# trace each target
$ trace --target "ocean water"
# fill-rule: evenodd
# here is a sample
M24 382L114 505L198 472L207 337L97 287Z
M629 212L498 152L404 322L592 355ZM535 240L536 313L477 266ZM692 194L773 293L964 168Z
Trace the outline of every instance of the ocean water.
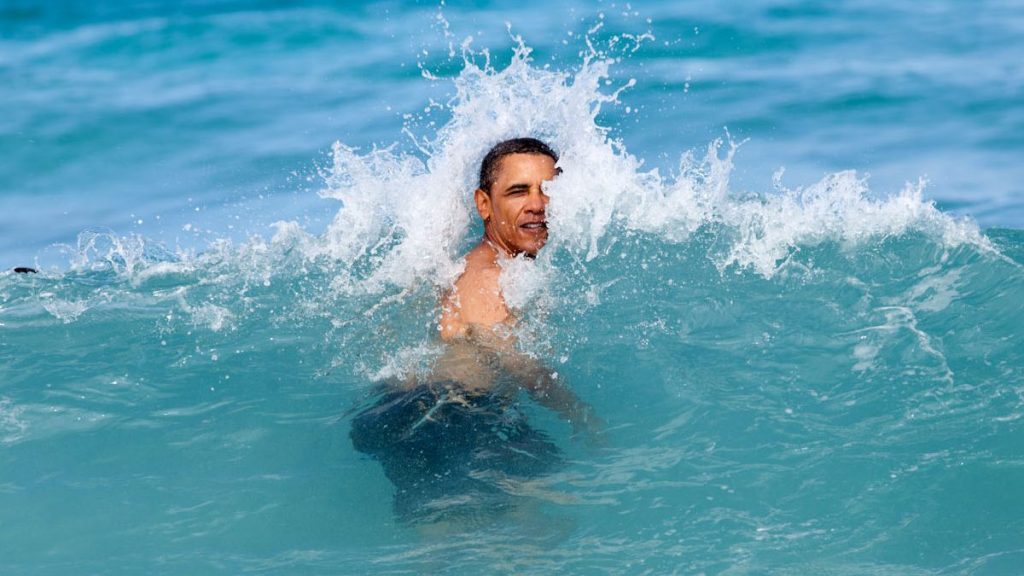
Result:
M1024 129L1024 7L1015 1L618 3L366 3L223 1L63 3L11 0L0 3L0 267L35 266L38 274L0 273L0 574L434 574L1019 574L1024 572ZM459 273L462 253L481 235L469 199L481 155L498 139L523 134L543 137L562 153L563 174L549 186L551 240L536 260L512 259L502 273L503 292L519 318L516 342L595 408L606 428L604 445L583 443L559 417L523 397L517 409L558 448L561 466L523 479L482 475L502 499L445 522L407 521L394 510L394 488L377 461L354 450L349 428L378 381L426 372L437 354L437 299ZM472 504L478 494L454 491L438 507Z

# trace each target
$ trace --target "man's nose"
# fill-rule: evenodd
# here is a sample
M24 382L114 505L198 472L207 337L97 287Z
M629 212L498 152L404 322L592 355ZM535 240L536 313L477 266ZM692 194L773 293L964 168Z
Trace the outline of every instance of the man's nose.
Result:
M543 212L550 198L539 189L538 189L529 193L526 210L533 212Z

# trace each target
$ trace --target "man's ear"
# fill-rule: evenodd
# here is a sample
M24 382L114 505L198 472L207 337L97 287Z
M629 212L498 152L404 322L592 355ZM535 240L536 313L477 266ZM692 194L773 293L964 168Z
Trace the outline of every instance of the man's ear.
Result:
M479 188L475 190L474 197L475 202L478 213L483 221L486 222L490 219L492 211L490 195L483 189Z

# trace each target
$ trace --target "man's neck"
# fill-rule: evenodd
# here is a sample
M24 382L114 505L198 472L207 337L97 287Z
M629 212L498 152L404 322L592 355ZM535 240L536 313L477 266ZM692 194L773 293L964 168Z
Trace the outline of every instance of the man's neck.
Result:
M481 244L486 245L493 253L495 262L497 262L499 258L507 258L515 256L512 252L499 242L494 239L485 231Z
M537 255L519 251L514 251L510 249L490 234L485 230L481 244L489 247L494 253L496 262L500 259L514 258L523 253L527 259L534 259Z

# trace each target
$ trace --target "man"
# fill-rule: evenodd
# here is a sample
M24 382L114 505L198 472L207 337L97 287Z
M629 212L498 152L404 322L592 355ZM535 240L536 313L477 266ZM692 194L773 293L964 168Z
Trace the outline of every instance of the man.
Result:
M559 413L573 425L575 431L590 434L589 439L596 440L599 424L590 407L558 382L555 375L534 359L516 351L509 329L515 320L504 302L499 283L502 261L520 255L533 258L548 239L546 209L549 199L543 187L562 171L556 165L559 157L546 143L533 138L517 138L499 142L485 156L481 164L478 187L474 193L476 208L484 224L484 237L466 256L465 270L443 301L439 326L441 338L450 345L435 367L435 377L457 381L470 390L490 389L505 376L511 376L513 385L527 389L536 400Z
M546 207L549 200L543 187L559 173L557 154L543 142L530 138L518 138L497 143L481 162L479 186L474 193L475 206L485 225L482 241L466 254L465 270L442 300L439 330L446 347L427 382L411 381L387 390L376 404L354 419L351 435L356 448L377 458L396 487L395 506L401 517L416 521L445 519L454 512L445 502L465 503L467 494L490 496L503 494L510 479L535 477L554 468L560 460L559 451L544 433L531 429L517 404L518 390L526 390L535 400L558 413L592 441L599 440L600 423L594 412L537 360L516 350L513 332L515 318L506 305L499 284L502 262L519 255L534 257L547 241Z

